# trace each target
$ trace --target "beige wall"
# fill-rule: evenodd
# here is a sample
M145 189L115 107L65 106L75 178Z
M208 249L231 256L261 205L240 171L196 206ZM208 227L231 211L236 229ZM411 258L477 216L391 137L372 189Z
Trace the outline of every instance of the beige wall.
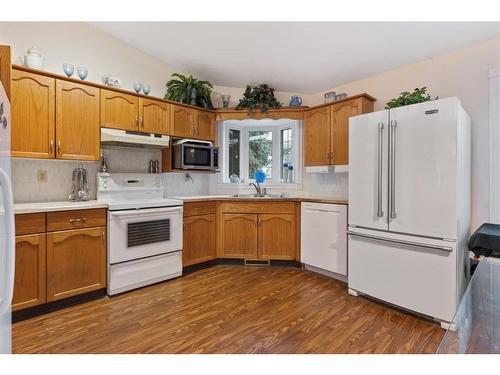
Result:
M350 95L366 92L376 97L375 110L383 109L386 102L403 91L410 91L417 87L427 86L431 95L442 97L458 96L472 120L472 230L489 219L489 89L488 72L491 67L500 66L500 38L496 38L420 62L408 65L360 80L333 88L337 93L344 92ZM313 96L312 103L321 103L323 99L323 91Z
M178 70L128 45L109 35L97 30L82 22L0 22L0 43L11 45L13 62L18 64L22 62L20 57L30 46L36 46L45 57L45 70L53 72L63 74L62 64L67 62L87 67L89 71L87 81L101 82L102 75L111 74L120 78L124 89L132 90L134 81L139 81L151 85L151 95L163 97L165 93L165 84L171 74ZM75 69L74 78L78 78Z
M89 71L88 81L101 82L102 75L111 74L121 79L123 88L132 91L134 80L151 85L151 96L163 97L165 93L165 84L173 72L186 73L118 40L112 36L95 29L83 22L0 22L0 44L12 45L13 63L22 64L21 56L29 47L36 46L45 57L45 70L53 72L63 74L62 64L67 62L87 67ZM222 107L221 94L229 94L233 105L237 104L245 88L214 86L213 105ZM298 93L276 92L277 99L287 105L291 96ZM310 104L311 95L299 95L304 98L304 105ZM76 70L73 77L77 79Z

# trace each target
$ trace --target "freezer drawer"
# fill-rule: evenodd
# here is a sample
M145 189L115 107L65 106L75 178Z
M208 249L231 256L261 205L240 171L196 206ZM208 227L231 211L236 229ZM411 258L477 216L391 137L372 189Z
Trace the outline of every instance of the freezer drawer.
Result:
M108 294L112 295L158 282L182 275L182 251L175 252L113 265L108 266Z
M347 238L346 234L347 224L347 205L342 205L311 203L302 203L301 208L301 262L305 264L342 275L347 275Z
M383 239L384 234L376 231L363 231L355 233L349 232L348 239L349 254L348 283L349 288L395 305L448 322L453 318L457 305L457 290L456 243L408 236L401 236L393 235L387 240ZM421 242L422 246L412 244Z

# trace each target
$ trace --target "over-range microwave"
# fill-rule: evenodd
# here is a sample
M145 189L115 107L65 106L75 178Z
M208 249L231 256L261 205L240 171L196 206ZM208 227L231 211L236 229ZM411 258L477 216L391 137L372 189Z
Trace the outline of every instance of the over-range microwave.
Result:
M188 139L183 139L174 142L172 148L172 166L176 169L187 169L208 170L213 171L218 170L219 148L213 146L212 142Z

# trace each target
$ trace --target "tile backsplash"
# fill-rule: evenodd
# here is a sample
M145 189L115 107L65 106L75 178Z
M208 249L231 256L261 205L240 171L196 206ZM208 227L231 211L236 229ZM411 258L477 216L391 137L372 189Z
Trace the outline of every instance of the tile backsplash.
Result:
M73 169L77 167L79 161L55 160L12 158L12 167L14 198L15 203L54 201L62 201L67 200L72 188L71 178ZM114 172L127 172L148 173L149 160L161 160L161 151L156 149L148 149L129 147L106 146L102 151L109 161L109 171ZM219 191L215 175L201 173L191 173L188 178L185 173L170 173L161 175L165 183L165 196L178 196L223 194L228 192ZM303 173L302 183L297 192L307 195L347 199L348 174L331 172L314 174ZM100 167L100 162L81 162L89 173L91 199L96 199L96 175ZM38 181L38 172L46 172L46 181ZM276 192L281 191L277 187Z
M64 160L55 160L12 158L12 167L14 199L15 203L52 201L62 201L67 200L72 188L72 171L80 162L88 170L91 198L96 199L96 175L100 167L100 162L84 162ZM126 147L107 146L102 148L103 153L109 160L109 171L114 172L133 172L148 173L149 160L161 160L161 151L156 149L149 149ZM38 181L38 171L45 171L47 175L47 181Z

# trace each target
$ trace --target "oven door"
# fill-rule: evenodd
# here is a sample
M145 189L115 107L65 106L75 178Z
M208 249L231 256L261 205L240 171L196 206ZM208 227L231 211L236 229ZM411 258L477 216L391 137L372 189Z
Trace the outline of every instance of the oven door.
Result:
M199 169L208 170L213 169L213 146L193 145L187 143L182 145L182 162L183 168L194 169Z
M110 211L108 217L108 243L109 263L113 264L152 256L177 251L182 249L182 227L183 209L181 205L177 207L171 207L133 210Z

